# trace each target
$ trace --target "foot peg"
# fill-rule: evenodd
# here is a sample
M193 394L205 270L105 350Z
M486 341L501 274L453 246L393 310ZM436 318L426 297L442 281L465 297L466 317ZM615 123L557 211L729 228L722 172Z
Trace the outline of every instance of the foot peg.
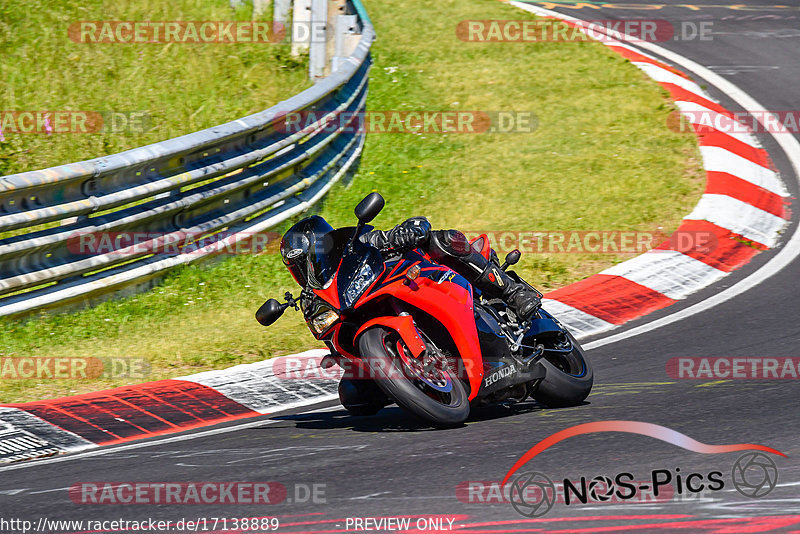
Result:
M544 352L544 344L537 344L534 349L533 353L525 358L522 362L529 367L533 365L543 356Z

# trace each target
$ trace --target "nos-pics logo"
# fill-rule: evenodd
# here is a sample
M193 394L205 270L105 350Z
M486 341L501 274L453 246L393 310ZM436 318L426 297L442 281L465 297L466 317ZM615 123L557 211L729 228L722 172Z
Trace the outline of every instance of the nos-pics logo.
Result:
M606 421L579 425L565 429L541 441L521 457L506 475L501 485L509 484L508 494L511 504L518 513L527 517L539 517L544 515L558 502L563 502L567 506L611 501L622 502L639 499L644 491L657 497L661 494L678 495L696 494L706 491L719 491L726 487L725 477L722 471L698 472L681 472L680 468L652 470L647 480L634 481L634 474L623 472L614 476L600 475L590 479L583 477L576 481L565 479L556 485L545 473L533 471L514 476L519 469L532 458L556 443L573 436L597 432L625 432L645 435L680 446L694 452L709 454L748 450L735 461L730 473L730 482L739 493L748 498L760 498L769 494L777 484L778 468L773 459L763 452L784 456L781 452L766 446L754 444L712 445L704 444L676 431L655 424L631 421Z

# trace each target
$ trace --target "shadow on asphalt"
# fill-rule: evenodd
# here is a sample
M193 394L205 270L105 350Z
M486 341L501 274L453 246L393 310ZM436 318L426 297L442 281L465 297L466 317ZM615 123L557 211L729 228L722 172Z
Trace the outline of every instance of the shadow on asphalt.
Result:
M326 429L330 430L337 429L351 430L357 432L422 432L444 430L435 427L395 406L385 408L373 416L352 416L343 409L334 411L316 412L278 416L272 419L283 421L294 422L296 428L315 430ZM499 404L483 406L473 408L470 416L466 423L454 428L463 428L472 423L478 423L533 413L549 411L554 410L533 402L526 402L515 404ZM587 401L582 405L589 405Z

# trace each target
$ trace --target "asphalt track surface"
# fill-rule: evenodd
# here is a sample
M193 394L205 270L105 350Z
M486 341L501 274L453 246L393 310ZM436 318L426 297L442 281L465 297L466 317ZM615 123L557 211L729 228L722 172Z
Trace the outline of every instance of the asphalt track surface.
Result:
M353 418L331 403L252 421L243 429L240 422L213 429L229 431L112 447L91 454L0 470L0 518L99 520L156 518L174 523L182 519L279 516L282 532L327 532L347 529L346 518L412 515L412 527L418 517L446 517L466 532L551 531L652 531L738 532L747 524L783 531L800 531L800 397L797 380L713 381L672 380L664 369L669 358L686 356L797 357L800 341L800 261L796 261L776 275L738 297L709 310L648 333L589 350L595 369L595 389L583 406L551 410L532 404L476 409L465 427L447 430L432 430L392 407L371 418ZM638 480L648 480L655 469L705 474L721 470L725 488L693 497L676 495L665 502L558 504L540 519L527 519L506 502L462 502L455 489L469 481L500 481L518 458L541 439L576 424L607 420L636 420L666 426L707 444L758 443L783 451L785 458L775 456L779 485L766 497L748 500L731 486L731 468L741 453L699 454L651 437L619 433L598 433L573 437L546 450L520 471L540 471L555 481L629 472ZM713 21L713 41L661 42L664 47L712 69L772 110L794 110L800 105L800 8L775 10L770 2L747 1L747 10L718 7L688 8L676 2L656 12L642 9L648 3L624 4L638 9L559 9L583 19L660 18L676 23ZM83 481L277 481L288 487L288 499L273 505L81 505L71 502L66 488ZM754 272L781 248L760 254L750 265L683 302L625 326L622 332L700 301ZM759 135L793 196L797 196L797 179L780 149L769 136ZM295 498L296 485L324 484L324 494L314 502ZM739 107L710 85L707 90L732 111ZM786 235L793 233L798 219L796 209Z

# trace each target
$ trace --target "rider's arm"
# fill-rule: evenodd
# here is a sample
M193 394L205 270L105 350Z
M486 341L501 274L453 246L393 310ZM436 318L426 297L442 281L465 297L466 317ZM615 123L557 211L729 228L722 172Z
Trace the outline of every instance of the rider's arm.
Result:
M431 225L425 217L412 217L388 231L373 230L364 234L359 238L362 242L370 244L382 251L393 251L400 252L412 249L427 241L431 229Z

